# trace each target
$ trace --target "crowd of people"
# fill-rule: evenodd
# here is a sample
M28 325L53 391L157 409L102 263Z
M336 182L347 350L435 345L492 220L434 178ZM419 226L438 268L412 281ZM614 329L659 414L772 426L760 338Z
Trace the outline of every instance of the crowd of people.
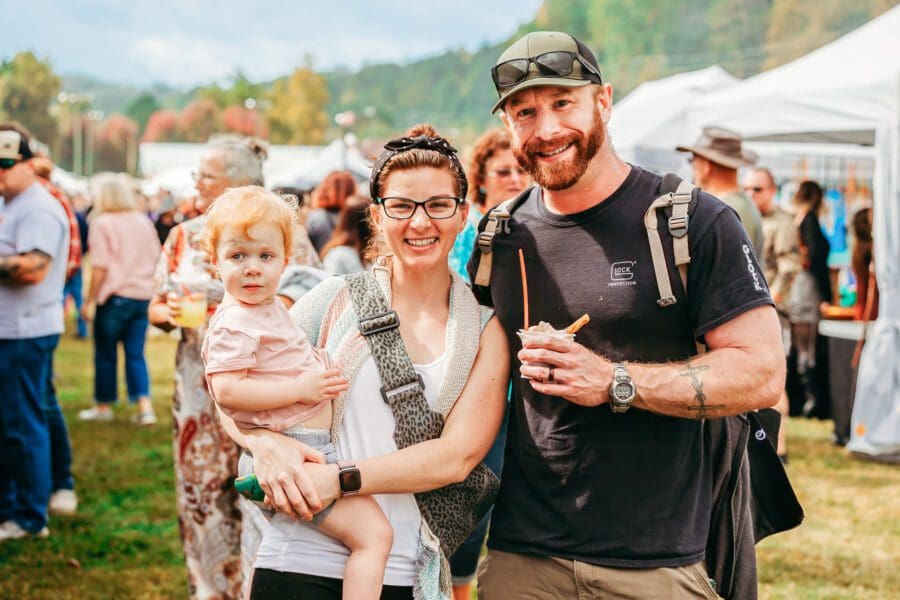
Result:
M465 167L459 151L427 123L385 143L365 188L347 172L331 172L311 194L267 192L262 175L267 146L257 139L230 135L211 137L196 170L196 197L184 207L163 189L149 204L129 177L109 174L94 177L88 197L70 199L50 182L45 158L35 156L27 130L9 123L0 126L0 441L10 454L0 465L0 540L48 535L47 515L77 512L69 437L53 387L53 354L63 330L66 296L74 300L80 338L92 327L94 361L93 405L77 413L82 421L111 422L118 395L118 345L124 349L126 388L136 426L154 426L161 401L151 399L145 347L148 327L178 332L172 412L177 512L191 598L470 598L476 578L480 598L595 597L756 597L755 555L742 541L721 531L751 514L748 494L732 502L715 483L724 476L708 449L716 420L750 427L739 415L775 406L787 418L786 361L793 351L810 413L815 413L816 325L832 296L827 242L818 223L824 191L816 182L802 181L787 210L776 202L777 181L733 131L710 126L688 147L694 187L620 160L607 131L613 94L592 51L570 34L535 31L507 47L491 70L502 127L487 131L472 145ZM856 215L854 265L868 319L878 301L871 265L871 210ZM254 478L266 499L256 503L236 492L235 477ZM746 447L729 448L725 463L741 465ZM776 454L787 463L787 443L781 425ZM89 255L90 273L81 274L81 255Z

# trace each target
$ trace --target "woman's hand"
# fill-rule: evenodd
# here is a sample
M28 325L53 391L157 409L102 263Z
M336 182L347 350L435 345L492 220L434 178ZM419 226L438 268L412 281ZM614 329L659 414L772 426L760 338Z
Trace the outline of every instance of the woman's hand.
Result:
M82 306L80 310L80 314L82 319L87 322L91 322L94 320L95 312L95 302L92 300L86 300Z
M317 493L318 497L321 501L323 510L342 495L340 489L338 474L338 465L334 464L320 464L306 463L305 469Z
M280 436L260 436L248 442L254 458L254 469L258 480L266 495L266 504L295 519L310 521L314 514L322 510L323 505L317 493L317 488L307 472L307 468L314 466L303 463L324 463L324 458L320 452L291 438Z
M175 295L171 294L164 299L158 296L150 305L148 311L148 318L151 324L160 329L166 331L170 331L177 327L177 325L174 320L177 313L173 311L181 308L173 308Z

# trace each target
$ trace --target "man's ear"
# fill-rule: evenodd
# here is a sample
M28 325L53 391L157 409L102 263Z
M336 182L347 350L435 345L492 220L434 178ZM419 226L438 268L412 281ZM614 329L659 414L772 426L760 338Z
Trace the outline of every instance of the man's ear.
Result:
M608 124L611 117L611 112L613 100L613 88L611 84L606 83L601 85L595 90L594 97L599 113L604 124Z

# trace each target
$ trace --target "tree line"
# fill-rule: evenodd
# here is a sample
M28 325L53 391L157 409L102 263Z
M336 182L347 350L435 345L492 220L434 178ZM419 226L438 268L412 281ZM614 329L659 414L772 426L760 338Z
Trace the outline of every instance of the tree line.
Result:
M177 106L165 106L153 91L141 91L108 116L91 109L91 96L67 94L50 63L24 51L0 64L0 118L20 121L50 148L57 162L70 169L88 141L94 170L125 170L132 166L127 157L140 141L165 142L201 142L217 131L260 136L280 144L321 144L343 132L330 116L344 112L356 114L353 130L360 137L387 137L418 121L430 121L448 135L466 142L495 121L487 112L495 97L488 71L505 45L527 31L543 29L572 32L596 51L605 80L613 83L618 100L642 82L719 63L736 77L747 77L796 58L832 40L898 4L899 0L700 0L545 0L533 20L519 27L509 38L474 51L454 50L408 64L375 64L353 71L316 72L309 56L290 74L271 82L254 82L238 72L228 86L202 86L181 95Z

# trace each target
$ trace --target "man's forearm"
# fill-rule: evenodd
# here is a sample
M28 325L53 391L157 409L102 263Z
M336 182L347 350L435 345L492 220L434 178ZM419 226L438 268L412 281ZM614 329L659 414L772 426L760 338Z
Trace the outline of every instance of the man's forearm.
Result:
M775 405L784 383L783 359L775 360L739 349L725 348L696 357L686 362L661 365L628 364L628 369L638 388L634 406L660 414L684 418L699 419L729 416Z
M47 273L51 261L49 256L38 250L23 254L0 256L0 281L11 283L15 285L30 285L38 283L43 280Z

